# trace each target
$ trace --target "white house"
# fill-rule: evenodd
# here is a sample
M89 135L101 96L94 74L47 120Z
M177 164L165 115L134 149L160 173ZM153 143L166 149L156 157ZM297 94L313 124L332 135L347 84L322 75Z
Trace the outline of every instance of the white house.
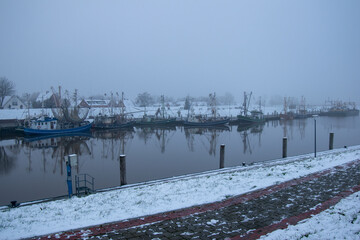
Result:
M79 107L90 108L106 108L110 106L110 100L93 99L89 100L83 99L78 105Z
M39 93L39 94L37 98L36 97L36 102L38 102L42 103L44 101L51 99L53 97L53 93L49 91L45 91L47 92Z
M2 108L5 109L25 109L26 107L26 105L19 97L15 96L5 96L4 100L3 101Z

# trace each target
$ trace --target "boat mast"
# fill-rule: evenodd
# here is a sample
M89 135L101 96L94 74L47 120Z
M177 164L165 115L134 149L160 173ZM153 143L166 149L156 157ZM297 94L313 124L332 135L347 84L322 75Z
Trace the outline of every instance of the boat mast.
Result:
M252 94L252 93L251 91L248 97L247 108L246 107L247 113L249 111L249 107Z
M164 97L164 95L161 95L161 102L162 106L161 104L161 111L162 117L164 120L165 116L165 105L164 100L165 102Z
M122 96L121 101L122 102L121 109L121 113L124 118L125 107L124 102L124 92L122 92Z
M287 116L287 106L288 108L287 103L287 99L288 98L284 97L284 115Z
M44 103L44 94L42 94L42 107L41 112L43 117L45 114L44 106L45 108ZM47 90L46 95L48 92Z
M112 117L113 115L114 105L113 92L110 92L111 95L110 100L110 113Z
M248 108L249 108L250 100L252 93L251 91L249 95L249 97L245 91L244 93L244 97L243 106L243 110L244 116L247 116Z
M245 117L247 114L247 108L246 110L247 105L247 103L246 105L247 99L246 92L244 92L243 108L243 113Z
M58 86L59 92L59 102L61 99L61 86ZM60 104L59 103L59 105L60 105Z
M262 108L261 110L262 106L261 95L259 98L259 112L262 112Z
M74 94L74 107L76 107L77 103L78 89L75 89Z

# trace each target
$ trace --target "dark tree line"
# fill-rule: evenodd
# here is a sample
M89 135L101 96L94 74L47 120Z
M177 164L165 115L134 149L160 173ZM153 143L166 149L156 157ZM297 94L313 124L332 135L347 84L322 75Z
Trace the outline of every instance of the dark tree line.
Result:
M0 108L3 104L3 102L6 96L10 96L14 94L15 92L15 84L11 81L10 81L5 77L0 77Z

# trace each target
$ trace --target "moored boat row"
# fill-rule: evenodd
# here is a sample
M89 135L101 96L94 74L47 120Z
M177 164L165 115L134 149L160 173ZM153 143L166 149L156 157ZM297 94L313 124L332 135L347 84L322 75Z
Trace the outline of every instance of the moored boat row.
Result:
M25 121L24 125L20 130L27 135L48 135L74 133L91 131L89 129L100 130L128 129L135 127L166 127L170 126L203 127L210 127L232 125L242 126L253 125L260 125L270 120L289 120L297 118L305 118L313 116L315 112L308 112L305 107L305 99L296 113L287 110L288 102L286 98L284 101L284 113L279 114L275 110L273 115L264 116L261 107L261 100L258 109L252 111L248 111L251 97L251 94L244 93L244 101L242 107L238 107L240 114L235 117L220 116L217 112L215 93L209 94L211 110L211 114L206 114L196 115L194 109L188 108L188 117L182 117L178 110L178 117L174 117L174 114L168 116L165 111L164 97L162 95L162 106L157 111L155 115L147 115L145 109L143 111L139 109L135 112L144 112L143 118L133 118L133 112L126 112L124 103L122 104L121 113L116 115L112 110L110 115L103 115L99 114L90 121L85 121L87 113L80 118L79 109L75 108L71 113L66 105L58 105L57 111L53 112L54 117L43 116L38 118ZM355 116L359 115L359 110L353 105L349 106L345 104L338 103L325 111L315 113L321 116Z

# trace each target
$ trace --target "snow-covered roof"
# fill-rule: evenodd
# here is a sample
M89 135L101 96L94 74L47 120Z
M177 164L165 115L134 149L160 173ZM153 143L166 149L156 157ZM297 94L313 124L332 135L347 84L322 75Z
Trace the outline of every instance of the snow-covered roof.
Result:
M3 107L15 98L17 101L18 103L19 101L22 105L26 105L25 104L18 96L14 95L12 96L5 96L5 97L2 103L2 107Z
M2 106L3 106L13 97L11 96L5 96L3 102L2 101Z
M110 100L93 99L89 99L85 100L87 99L83 100L90 106L94 107L97 106L101 106L108 105L110 102Z
M39 94L36 100L37 102L41 102L47 100L51 98L53 94L51 91L45 91L47 92L43 92Z

